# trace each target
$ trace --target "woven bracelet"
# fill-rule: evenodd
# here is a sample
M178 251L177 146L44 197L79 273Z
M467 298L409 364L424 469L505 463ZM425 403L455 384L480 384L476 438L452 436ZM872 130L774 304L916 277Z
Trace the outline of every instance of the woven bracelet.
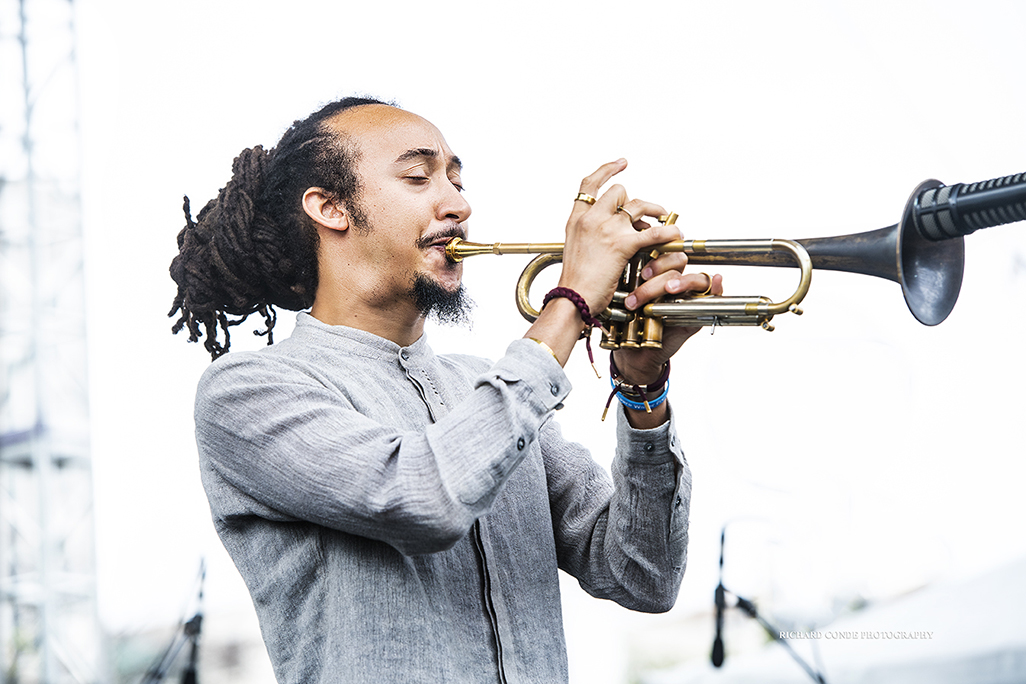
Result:
M601 377L594 363L594 358L590 342L591 332L594 327L601 327L601 321L595 317L591 315L590 308L582 296L570 288L562 287L555 287L544 296L542 310L552 299L565 298L571 301L576 307L585 326L579 339L585 340L590 363L597 377Z

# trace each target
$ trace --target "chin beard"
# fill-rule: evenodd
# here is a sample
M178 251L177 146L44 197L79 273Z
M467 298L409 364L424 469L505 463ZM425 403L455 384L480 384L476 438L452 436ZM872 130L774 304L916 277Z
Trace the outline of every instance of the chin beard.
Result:
M421 273L417 273L414 278L410 291L410 295L419 310L425 317L433 319L441 324L471 328L471 314L474 304L462 284L454 291L447 290L432 279Z

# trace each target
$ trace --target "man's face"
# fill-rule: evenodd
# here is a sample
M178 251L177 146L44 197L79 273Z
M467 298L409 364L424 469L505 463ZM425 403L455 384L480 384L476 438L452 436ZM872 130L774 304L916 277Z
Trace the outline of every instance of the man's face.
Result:
M419 278L431 282L442 293L456 293L460 287L463 265L450 263L444 255L444 243L454 235L465 236L464 224L472 210L461 194L460 163L449 148L440 132L429 122L411 113L381 105L369 105L346 110L332 123L350 137L359 149L357 172L361 185L355 214L365 219L352 231L349 256L355 277L368 278L373 285L372 296L379 305L388 306L391 301L409 300L414 282Z

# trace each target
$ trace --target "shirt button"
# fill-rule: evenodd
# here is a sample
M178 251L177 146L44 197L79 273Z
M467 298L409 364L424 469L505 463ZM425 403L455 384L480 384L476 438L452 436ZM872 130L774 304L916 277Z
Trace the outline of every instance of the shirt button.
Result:
M646 452L650 452L654 450L654 445L650 443L649 444L645 444L644 449Z
M558 396L559 392L559 386L555 384L551 384L550 387L551 394L554 396Z
M407 349L402 349L400 353L401 358L404 360L409 360L410 355Z
M524 448L526 443L524 439L522 437L518 439L517 443L517 447L518 451L522 451Z

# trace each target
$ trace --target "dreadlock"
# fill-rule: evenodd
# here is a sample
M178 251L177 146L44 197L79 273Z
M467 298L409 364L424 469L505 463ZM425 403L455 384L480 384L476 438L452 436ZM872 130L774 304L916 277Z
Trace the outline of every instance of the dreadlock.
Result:
M350 97L329 104L307 118L294 122L274 148L266 153L261 146L243 150L233 162L232 178L193 220L188 197L184 197L185 226L178 235L179 254L171 261L170 274L179 287L169 317L181 312L171 331L176 333L188 327L190 343L205 335L204 346L214 360L230 350L229 328L239 324L256 312L264 317L265 329L253 333L266 337L272 345L277 306L296 311L311 307L318 284L317 262L318 236L312 221L302 209L302 196L309 187L322 187L335 199L355 207L360 188L355 169L358 151L349 139L330 128L329 119L345 109L368 104L390 104L375 99Z

